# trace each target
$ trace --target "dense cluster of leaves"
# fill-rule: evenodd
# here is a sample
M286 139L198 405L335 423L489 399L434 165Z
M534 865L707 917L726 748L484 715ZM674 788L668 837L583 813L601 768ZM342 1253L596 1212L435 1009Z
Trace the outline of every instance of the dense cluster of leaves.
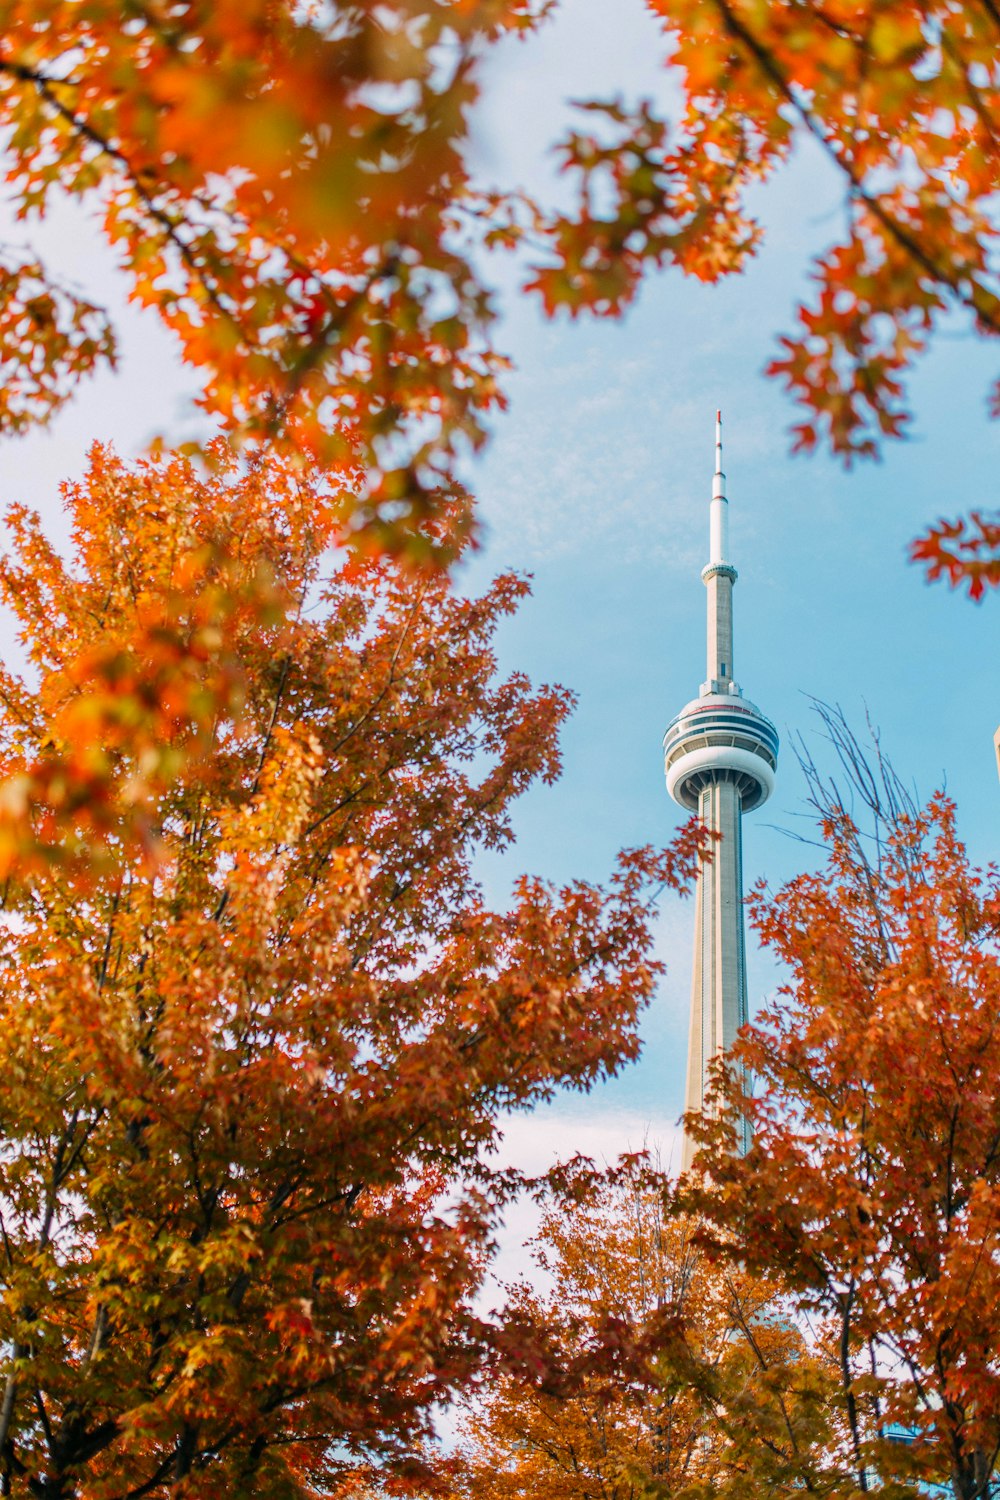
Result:
M804 1492L821 1496L846 1495L854 1489L837 1457L843 1429L833 1364L825 1351L811 1352L784 1306L773 1278L755 1280L738 1268L714 1265L694 1243L694 1222L670 1210L671 1186L657 1171L621 1167L570 1204L550 1208L535 1242L535 1257L548 1289L516 1288L507 1314L537 1348L537 1369L524 1368L492 1382L466 1422L458 1488L470 1500L704 1500Z
M65 194L95 207L137 301L155 310L178 339L184 360L203 374L203 403L233 435L289 444L341 475L342 524L380 548L426 551L422 517L449 508L461 450L484 442L488 413L502 403L503 359L493 344L494 309L480 248L531 244L527 283L548 310L619 315L650 266L673 265L706 281L740 270L762 237L745 198L786 160L798 135L812 137L844 176L849 210L845 233L816 264L816 295L770 367L807 409L796 439L806 449L823 439L849 461L905 430L904 376L945 312L961 308L984 333L999 330L996 213L1000 12L979 0L776 0L647 0L665 28L664 59L682 95L676 118L647 104L585 100L583 123L558 144L570 205L558 211L472 177L467 146L485 55L505 35L531 32L559 0L248 0L244 1L3 0L0 4L0 104L9 190L17 213L28 220ZM40 264L0 253L0 429L16 430L55 411L80 375L114 356L114 336L98 307L50 284ZM932 572L984 587L998 569L942 560L935 530L920 545ZM435 550L451 556L455 539L439 535Z
M720 1118L688 1120L702 1147L686 1204L704 1218L706 1240L744 1266L784 1277L802 1306L824 1316L835 1329L859 1489L870 1471L907 1493L916 1478L947 1484L957 1500L978 1500L987 1493L1000 1451L1000 1382L995 1311L1000 1283L1000 872L973 870L956 835L954 806L941 796L919 811L891 779L871 844L843 809L831 804L825 826L830 858L823 872L798 878L771 900L759 892L751 904L758 929L788 967L791 976L780 997L744 1032L719 1080ZM741 1114L751 1121L754 1141L745 1157L731 1151L732 1133ZM747 1094L743 1069L755 1074L756 1088ZM888 1440L901 1431L912 1440L904 1445Z
M1000 331L995 262L998 228L991 200L999 179L995 124L1000 97L996 57L1000 20L991 5L940 3L936 0L839 0L816 6L788 0L762 7L751 0L712 0L707 6L678 0L652 0L675 44L673 60L684 74L689 129L741 189L768 173L787 155L798 129L810 133L850 185L847 234L817 265L817 304L803 311L801 328L772 367L806 402L814 414L797 431L800 445L813 446L824 429L836 452L873 453L880 436L897 434L905 421L899 378L923 345L935 319L949 304L965 308L984 332Z
M401 511L412 546L425 504L447 505L457 441L482 442L484 416L497 402L500 359L488 344L489 297L456 239L456 216L469 188L462 156L478 54L502 33L531 26L547 8L545 0L488 0L474 5L415 0L333 5L249 0L245 3L122 4L120 0L5 0L0 7L0 103L9 190L21 218L44 212L60 194L94 203L137 302L154 309L178 338L184 361L204 374L204 405L234 433L286 441L356 480L347 510L389 545ZM2 265L0 352L31 372L0 405L0 421L10 427L58 407L70 378L114 356L113 334L84 301L62 308L40 284L40 266Z
M85 480L65 489L74 524L72 561L48 546L30 515L14 513L15 550L0 579L31 659L28 675L0 674L2 801L32 836L7 839L0 987L0 1493L56 1497L319 1495L368 1458L404 1466L433 1405L468 1377L487 1334L469 1308L499 1208L515 1181L487 1158L500 1109L528 1106L561 1083L583 1088L637 1051L636 1016L655 981L648 927L655 887L691 878L700 840L691 828L670 851L625 854L608 890L521 879L506 913L487 909L469 869L475 849L509 842L511 801L534 780L554 777L568 694L496 676L490 636L526 590L516 576L499 577L482 598L458 598L440 576L409 575L332 550L338 500L299 464L236 462L220 447L211 480L176 458L129 467L97 448ZM57 802L79 843L101 840L97 866L51 836Z

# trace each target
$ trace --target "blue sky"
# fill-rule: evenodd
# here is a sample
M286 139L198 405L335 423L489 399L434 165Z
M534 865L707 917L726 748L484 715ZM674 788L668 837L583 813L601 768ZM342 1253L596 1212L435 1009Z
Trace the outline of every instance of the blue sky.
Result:
M795 414L780 390L760 373L806 282L809 258L836 232L842 211L841 187L817 157L805 152L759 200L769 234L764 252L747 275L710 289L669 274L654 277L623 323L545 323L535 305L518 296L512 267L490 262L506 311L501 341L516 360L509 413L497 419L490 452L469 470L485 524L485 546L461 579L470 589L498 568L513 566L534 573L534 597L502 634L502 665L575 688L581 703L565 737L565 774L559 786L529 794L517 815L519 843L511 855L482 862L487 893L499 902L524 868L559 879L605 876L619 846L668 839L681 817L664 791L660 747L663 729L704 677L705 597L699 574L706 556L715 408L723 408L736 586L736 669L745 693L776 722L785 745L775 797L745 828L746 875L780 885L812 857L779 829L798 826L804 788L788 742L810 728L809 693L842 706L857 724L868 707L899 770L926 795L946 779L974 856L985 862L996 849L1000 795L991 742L1000 714L996 598L977 606L923 579L905 560L906 544L929 520L974 505L995 505L1000 431L986 416L986 391L996 372L995 351L956 328L946 329L912 385L918 415L911 441L889 448L884 462L846 473L827 457L790 459L787 429ZM483 176L543 189L552 179L545 149L567 118L567 97L666 94L656 28L638 0L565 0L564 19L529 44L509 43L492 65L474 151ZM94 380L49 432L0 447L0 503L22 498L39 506L59 535L58 481L79 474L91 438L112 438L124 454L138 451L154 430L184 435L189 382L155 321L123 310L124 357L120 374ZM643 1061L588 1099L561 1099L539 1124L514 1126L511 1146L528 1161L553 1148L610 1152L650 1131L668 1147L682 1100L693 909L671 900L662 913L656 943L670 970L647 1020ZM113 288L111 261L84 227L62 216L41 237L51 261L84 285ZM777 982L768 957L750 953L751 1007Z
M746 878L778 885L815 860L811 851L779 830L802 828L804 784L789 745L794 735L812 733L808 694L840 705L859 728L869 710L898 769L925 796L944 783L959 802L962 831L980 862L995 854L1000 796L991 738L1000 713L996 598L977 606L924 578L906 559L907 543L933 518L997 502L998 428L987 418L986 393L997 372L995 350L956 327L945 329L913 383L916 418L911 439L849 474L827 456L790 458L788 429L796 414L781 390L760 373L808 286L809 261L840 227L842 186L814 151L804 151L757 201L768 231L765 250L747 273L712 289L668 273L652 278L623 323L545 323L531 303L508 296L505 337L518 369L510 384L511 406L474 481L488 530L484 554L471 571L511 564L534 572L535 595L503 637L505 661L575 688L581 703L565 738L566 770L559 787L530 795L521 809L516 856L486 870L498 900L514 867L601 878L619 845L667 839L681 818L664 791L660 741L665 724L696 691L704 675L705 592L699 574L707 555L715 408L723 408L733 559L741 572L735 595L737 679L780 730L784 747L775 797L745 824ZM562 21L529 46L512 45L495 73L482 124L484 163L539 188L547 182L540 148L568 118L560 99L617 91L668 99L655 26L641 6L572 0ZM563 1100L550 1113L545 1136L566 1145L639 1139L647 1126L671 1149L673 1121L682 1107L693 908L674 900L663 910L657 944L669 972L646 1022L643 1061L587 1100ZM749 953L751 1009L779 978L767 955Z

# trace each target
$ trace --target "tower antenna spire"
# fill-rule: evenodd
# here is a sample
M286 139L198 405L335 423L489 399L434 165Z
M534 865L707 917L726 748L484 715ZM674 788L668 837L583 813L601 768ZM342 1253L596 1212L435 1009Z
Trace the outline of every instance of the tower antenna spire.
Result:
M728 564L729 531L728 524L728 503L726 495L726 477L722 469L722 426L721 411L717 411L715 433L715 464L710 511L710 557L709 566Z

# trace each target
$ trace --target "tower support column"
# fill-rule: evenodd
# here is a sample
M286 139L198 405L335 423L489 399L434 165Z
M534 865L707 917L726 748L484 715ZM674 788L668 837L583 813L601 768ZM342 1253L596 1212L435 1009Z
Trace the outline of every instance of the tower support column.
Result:
M710 1063L729 1046L748 1015L743 916L741 799L736 780L712 780L699 793L699 819L707 831L718 835L699 868L695 897L695 932L685 1110L704 1110L704 1087ZM685 1134L682 1169L691 1166L692 1145Z

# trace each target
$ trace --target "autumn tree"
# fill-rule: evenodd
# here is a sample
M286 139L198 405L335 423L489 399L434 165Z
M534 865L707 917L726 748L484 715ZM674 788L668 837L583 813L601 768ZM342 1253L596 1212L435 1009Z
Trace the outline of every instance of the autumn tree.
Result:
M648 926L656 889L691 878L698 838L689 830L670 851L624 854L607 890L521 879L505 912L487 909L470 869L475 850L509 845L511 803L532 781L553 779L570 694L497 675L490 637L526 591L522 579L500 576L481 598L459 598L438 575L411 574L336 550L337 504L320 475L261 455L240 461L219 446L211 479L178 457L128 466L100 447L64 497L73 519L72 558L61 558L25 509L9 514L13 551L0 572L1 595L19 619L27 667L0 672L0 758L7 832L32 831L6 840L0 995L0 1494L116 1500L153 1496L319 1496L368 1463L404 1473L433 1406L463 1384L489 1336L470 1308L500 1207L517 1181L488 1158L499 1110L527 1107L561 1085L584 1089L637 1052L636 1018L655 981Z
M957 312L982 333L997 333L998 10L986 0L647 0L663 28L670 110L612 99L623 81L610 77L601 101L584 101L573 128L555 145L569 190L558 208L472 174L468 148L485 60L505 35L529 35L559 8L558 0L373 0L134 3L130 0L5 0L0 7L0 119L11 208L26 224L67 197L91 210L125 275L130 296L162 318L202 381L202 404L235 438L262 437L318 459L341 476L341 527L374 547L454 555L455 538L440 532L431 544L420 518L449 508L462 454L483 444L489 413L503 403L503 368L484 248L521 250L527 287L550 313L620 315L651 267L671 266L708 282L740 270L763 238L746 196L778 171L800 138L813 140L842 177L848 210L844 231L814 265L816 290L770 368L804 407L797 445L825 442L849 461L906 430L905 375L944 316ZM96 299L54 280L33 250L0 252L0 431L19 431L55 412L87 371L116 358L115 329ZM1000 581L996 516L983 512L932 528L914 550L931 571L979 591Z
M524 1280L513 1289L507 1318L532 1356L486 1385L469 1411L458 1468L461 1495L492 1500L706 1500L710 1497L762 1497L793 1490L824 1496L851 1494L839 1456L842 1425L828 1356L812 1348L788 1316L776 1281L712 1262L695 1242L695 1223L674 1211L672 1184L659 1173L632 1163L588 1183L575 1198L550 1205L533 1244L536 1286Z
M820 872L799 877L773 897L759 889L751 899L752 920L791 975L778 997L745 1029L719 1082L720 1119L689 1122L702 1144L686 1200L716 1252L786 1279L802 1309L829 1320L835 1331L859 1491L892 1481L906 1493L918 1479L945 1483L958 1500L982 1500L991 1491L1000 1445L1000 1363L996 1314L1000 1289L1000 874L973 869L956 832L954 804L940 794L921 809L879 753L867 757L839 715L826 716L849 776L825 780L812 771L813 797L822 813L827 860ZM750 1118L754 1139L745 1157L732 1149L738 1113ZM741 1084L745 1068L756 1078L750 1094Z

